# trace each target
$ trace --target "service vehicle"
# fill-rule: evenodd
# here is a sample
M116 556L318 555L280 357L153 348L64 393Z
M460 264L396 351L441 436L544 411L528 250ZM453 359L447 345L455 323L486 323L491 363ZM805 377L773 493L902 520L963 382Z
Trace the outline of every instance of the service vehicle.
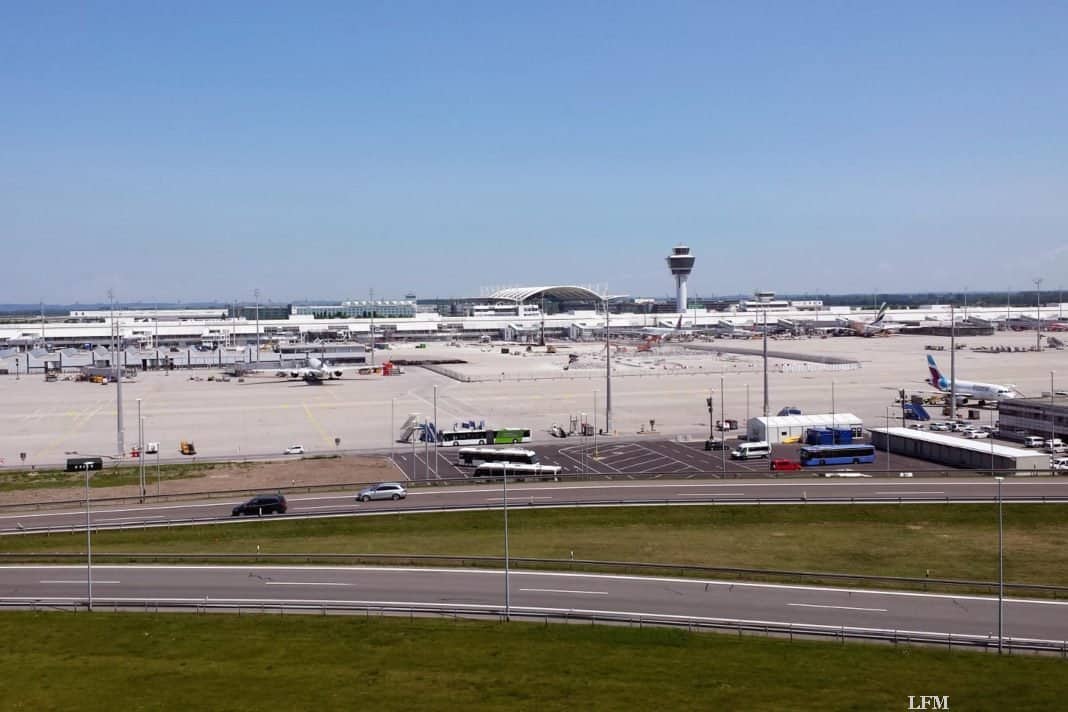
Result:
M795 471L804 469L800 463L792 460L776 458L776 459L771 460L770 469L774 471Z
M506 476L513 480L522 481L529 479L556 479L562 470L561 466L536 464L516 464L505 462L487 462L478 466L471 475L475 480L502 480Z
M800 462L804 467L840 464L852 464L871 463L875 461L875 449L873 445L867 444L850 444L848 445L834 445L802 446L800 453Z
M457 452L459 464L470 465L475 463L492 461L499 462L534 464L538 462L538 456L533 450L517 448L499 449L473 447L475 448L462 448Z
M731 459L745 460L771 457L771 447L769 443L765 441L755 441L751 442L740 443L735 449L730 452Z

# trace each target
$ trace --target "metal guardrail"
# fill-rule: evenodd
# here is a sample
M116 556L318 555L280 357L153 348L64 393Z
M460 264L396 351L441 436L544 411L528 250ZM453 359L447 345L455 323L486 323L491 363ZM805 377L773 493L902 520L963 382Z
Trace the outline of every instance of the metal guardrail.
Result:
M383 616L434 617L523 621L566 624L575 622L634 627L667 627L697 631L736 632L739 636L746 634L793 639L819 639L871 641L896 645L917 645L997 651L1000 643L996 636L942 633L729 619L692 618L656 614L640 615L594 613L578 610L555 612L512 606L509 615L498 605L454 607L437 605L415 606L332 602L320 604L297 604L268 601L235 603L209 600L184 602L152 599L111 599L95 597L93 610L156 613L174 611L202 613L217 612L244 614L310 614L319 615L358 614ZM1068 641L1002 637L1001 647L1009 652L1044 653L1068 658ZM72 600L68 602L42 601L29 598L22 601L1 601L0 607L39 611L88 611L85 601Z
M765 473L749 471L710 471L694 473L562 473L547 479L509 477L509 482L538 481L575 482L624 480L628 482L665 479L696 480L770 479L786 482L812 481L821 483L839 481L835 478L815 477L809 472L770 471ZM245 498L268 491L289 495L336 491L342 492L361 489L375 481L361 481L269 488L217 490L163 494L130 495L110 497L92 498L93 504L126 504L176 501L198 499ZM28 509L33 511L63 507L83 507L85 501L84 497L72 499L36 502L0 504L0 511ZM442 478L434 480L406 480L405 485L409 488L464 486L488 484L487 481L468 478ZM991 476L987 473L978 474L974 471L944 470L914 471L914 480L918 481L929 478L973 478L978 481ZM999 476L1015 477L1053 476L1053 471L1006 471L993 473ZM870 471L873 479L899 479L894 472Z
M709 566L671 563L524 557L508 557L512 566L551 567L555 570L582 568L614 569L626 572L639 571L676 572L682 577L695 575L704 577L717 575L789 578L805 580L892 584L929 585L998 590L998 581L913 577L738 567ZM393 554L291 553L209 553L205 554L122 552L98 552L94 553L94 561L215 561L231 563L252 561L258 564L272 565L276 562L302 562L307 563L329 561L354 565L367 562L378 564L447 564L455 566L504 566L504 557L471 555ZM85 560L84 553L22 553L0 552L0 561ZM1004 589L1014 591L1036 591L1054 594L1054 597L1068 596L1068 587L1049 584L1005 582Z

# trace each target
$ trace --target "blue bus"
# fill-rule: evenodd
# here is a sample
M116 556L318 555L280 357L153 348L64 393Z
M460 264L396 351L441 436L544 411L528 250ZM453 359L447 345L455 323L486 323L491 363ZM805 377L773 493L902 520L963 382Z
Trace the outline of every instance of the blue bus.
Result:
M825 445L803 446L800 451L800 462L802 466L817 466L843 464L852 464L871 463L875 461L875 449L873 445L867 444L850 444L846 445Z

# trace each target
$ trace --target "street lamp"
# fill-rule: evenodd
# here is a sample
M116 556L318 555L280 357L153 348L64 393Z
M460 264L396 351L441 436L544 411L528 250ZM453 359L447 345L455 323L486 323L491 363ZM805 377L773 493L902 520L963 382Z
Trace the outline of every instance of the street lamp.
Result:
M87 606L89 611L93 611L92 576L91 539L91 515L90 498L89 479L90 463L84 463L85 477L86 524L87 546Z
M503 495L504 529L504 558L505 562L504 583L505 607L505 621L510 620L510 596L509 579L510 563L508 523L507 462L503 463L503 475L502 479Z
M1040 301L1042 278L1037 278L1034 280L1036 292L1035 294L1036 298L1036 351L1041 351L1041 305Z
M1003 602L1004 598L1003 531L1002 500L1002 485L1003 477L997 476L995 479L997 483L998 518L998 576L999 582L998 605L997 621L998 633L998 651L1000 655L1003 651Z

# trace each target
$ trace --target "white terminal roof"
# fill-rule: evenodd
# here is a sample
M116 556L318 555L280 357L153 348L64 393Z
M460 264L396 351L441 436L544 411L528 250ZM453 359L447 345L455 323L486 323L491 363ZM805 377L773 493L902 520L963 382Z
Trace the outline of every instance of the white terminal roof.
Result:
M535 297L543 295L566 301L602 301L605 297L583 286L561 286L521 287L506 288L497 291L486 298L490 299L523 303Z
M1009 458L1014 458L1039 455L1045 454L1034 449L1028 449L996 444L988 439L971 439L940 433L917 430L899 427L882 428L869 428L871 432L887 433L893 436L922 441L958 448L965 450L996 455Z
M851 413L796 415L760 417L754 418L769 427L824 427L832 424L844 426L863 425L863 420Z

